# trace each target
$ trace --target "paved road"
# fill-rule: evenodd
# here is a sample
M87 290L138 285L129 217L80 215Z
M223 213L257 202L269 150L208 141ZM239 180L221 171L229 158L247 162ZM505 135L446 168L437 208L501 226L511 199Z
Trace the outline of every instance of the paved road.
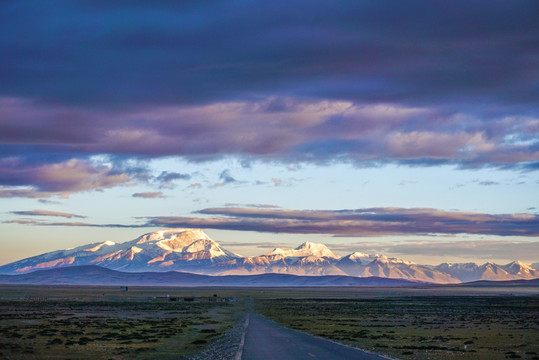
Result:
M269 360L273 359L280 360L313 360L315 359L342 360L359 359L374 360L389 359L376 354L369 353L349 347L283 327L273 322L258 314L251 314L248 326L246 330L242 356L242 360Z

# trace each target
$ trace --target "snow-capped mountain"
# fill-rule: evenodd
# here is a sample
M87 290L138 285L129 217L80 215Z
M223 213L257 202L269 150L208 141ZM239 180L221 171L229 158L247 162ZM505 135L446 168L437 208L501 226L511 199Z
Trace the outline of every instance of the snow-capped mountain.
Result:
M266 254L259 256L247 257L220 264L220 274L231 275L259 274L266 273L282 273L298 275L348 275L334 265L339 258L335 254L323 244L305 242L293 250L277 248Z
M439 283L456 283L460 281L451 275L435 270L423 265L419 265L412 262L394 258L389 258L383 255L369 255L355 252L344 257L337 262L336 266L349 275L363 277L376 276L381 277L405 279Z
M539 277L539 271L526 264L516 261L515 261L505 265L499 265L488 262L482 265L478 265L474 263L458 263L454 264L444 263L434 267L433 269L450 275L462 282L466 282L480 280L494 280L499 281L506 280L531 279Z
M181 270L197 272L213 264L239 258L240 256L222 248L201 230L195 229L167 229L144 235L134 240L118 244L108 241L81 246L76 248L57 251L29 258L0 267L0 273L22 273L35 270L78 265L96 265L115 270L130 271L160 271Z
M143 235L134 240L118 244L111 241L90 244L71 249L56 251L25 259L0 267L0 274L22 274L37 270L83 265L95 265L110 269L130 272L167 271L173 270L212 275L252 275L272 273L318 276L333 275L363 277L377 277L439 283L454 283L481 280L510 280L539 278L539 271L530 266L517 261L504 265L488 263L480 265L474 263L454 264L443 263L437 266L420 265L406 260L356 252L342 257L337 256L326 245L306 242L294 249L277 248L270 252L259 256L244 257L223 248L199 229L166 229Z
M317 243L305 242L298 247L292 250L289 250L280 248L276 248L265 256L280 255L286 258L299 260L299 259L307 257L321 258L334 259L340 258L332 252L326 245Z

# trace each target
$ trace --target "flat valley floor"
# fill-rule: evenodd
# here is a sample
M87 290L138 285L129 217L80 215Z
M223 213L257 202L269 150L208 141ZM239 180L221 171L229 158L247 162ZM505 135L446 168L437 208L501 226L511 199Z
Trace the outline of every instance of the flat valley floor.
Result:
M320 358L313 349L328 339L335 343L370 351L376 359L376 354L403 359L539 359L539 287L482 287L450 286L322 288L209 288L131 287L124 293L117 287L71 286L11 286L0 286L0 359L214 359L255 358L258 350L273 355L275 359L298 358ZM277 353L276 345L288 342L294 345L282 347ZM273 345L267 342L271 331L276 340ZM248 316L251 320L246 328Z

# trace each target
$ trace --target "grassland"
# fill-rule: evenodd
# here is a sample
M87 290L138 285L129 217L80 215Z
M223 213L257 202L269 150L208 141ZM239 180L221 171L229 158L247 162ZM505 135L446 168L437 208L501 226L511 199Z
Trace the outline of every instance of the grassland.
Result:
M207 302L176 302L156 301L152 302L124 301L48 300L20 300L18 301L0 301L0 358L13 359L122 359L126 358L149 359L158 359L177 358L199 352L232 326L240 312L241 303Z
M511 359L515 358L530 359L539 359L539 297L496 296L452 297L440 296L438 297L419 297L364 299L274 299L258 300L257 305L258 311L285 326L354 346L405 359Z
M220 297L234 297L241 298L248 297L265 299L266 298L325 298L330 299L339 298L379 298L421 296L492 296L518 295L523 296L539 296L539 287L535 286L524 287L495 285L491 286L434 285L400 286L351 287L253 287L164 287L136 286L130 287L126 295L126 300L137 301L151 300L156 297L174 296L181 297L187 296L210 297L217 293ZM49 300L122 301L122 294L118 286L80 286L68 285L64 286L24 285L0 285L0 300L22 300L30 298Z
M539 289L535 287L470 287L448 286L309 288L215 288L130 287L124 300L119 287L67 286L0 286L0 359L161 359L187 357L205 350L242 318L253 301L258 311L286 326L351 345L404 359L539 359ZM191 302L183 302L184 297L196 299ZM220 302L226 298L237 301ZM179 299L173 303L169 297Z

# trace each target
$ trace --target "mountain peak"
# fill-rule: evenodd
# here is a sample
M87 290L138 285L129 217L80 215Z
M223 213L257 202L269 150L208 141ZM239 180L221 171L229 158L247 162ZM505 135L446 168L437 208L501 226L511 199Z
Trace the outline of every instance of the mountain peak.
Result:
M302 253L307 253L309 257L310 255L321 257L325 257L335 259L340 258L332 252L326 245L319 243L305 242L295 249L295 250Z
M199 239L211 240L206 234L205 234L203 230L199 229L173 228L164 229L149 233L143 235L138 239L137 244L142 244L148 242L155 242L165 240L178 239L178 238L184 242L192 241Z
M266 255L281 255L285 257L296 257L296 258L309 256L324 257L334 259L340 258L332 252L326 245L319 243L305 242L293 250L284 249L280 248L276 248L271 252Z
M354 252L352 253L347 255L344 257L351 259L365 258L369 258L371 256L365 253L359 252Z
M506 265L507 266L517 265L522 267L526 267L526 268L530 267L530 265L517 260L516 260L514 261L513 261Z
M96 252L100 250L106 246L111 247L109 246L114 246L116 243L112 241L106 241L101 243L100 243L93 247L84 249L85 252ZM93 243L92 245L94 245Z
M526 274L534 271L533 267L529 265L519 261L514 261L508 264L500 267L504 268L503 269L511 274L515 275L520 274Z
M347 255L341 258L341 262L347 263L346 262L359 264L372 262L374 260L374 256L359 252L354 252L352 253Z
M295 249L295 250L308 249L320 249L322 248L327 249L327 246L323 244L320 243L304 242L296 248Z

